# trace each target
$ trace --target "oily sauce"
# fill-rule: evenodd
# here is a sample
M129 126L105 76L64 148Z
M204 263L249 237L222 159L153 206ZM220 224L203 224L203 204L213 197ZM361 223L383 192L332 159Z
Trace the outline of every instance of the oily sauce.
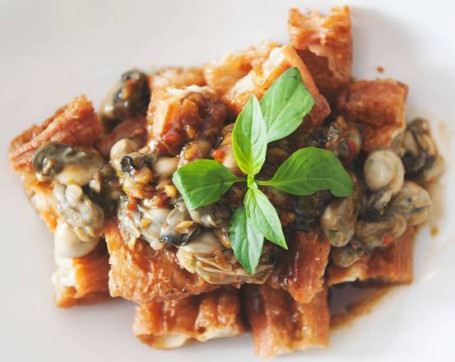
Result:
M344 283L339 285L331 287L329 290L329 301L331 320L331 329L335 329L346 326L352 323L355 318L361 316L370 312L379 300L389 292L393 286L388 285L365 283Z

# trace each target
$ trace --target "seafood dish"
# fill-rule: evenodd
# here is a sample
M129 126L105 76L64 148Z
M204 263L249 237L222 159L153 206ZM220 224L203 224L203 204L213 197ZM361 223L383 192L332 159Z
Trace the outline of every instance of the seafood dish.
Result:
M8 156L11 170L20 175L27 197L53 235L56 268L53 277L56 305L66 307L102 302L117 296L137 304L132 333L142 342L156 348L169 349L192 343L252 333L256 355L267 357L328 345L330 333L332 289L347 283L374 283L382 286L412 283L413 275L413 244L418 230L431 216L432 199L428 189L444 171L444 162L431 133L429 120L406 118L407 85L394 79L354 80L352 74L352 27L349 7L334 7L327 15L290 9L288 21L289 43L267 41L197 67L166 67L150 72L134 69L124 72L97 109L84 95L77 96L40 124L33 126L12 140Z

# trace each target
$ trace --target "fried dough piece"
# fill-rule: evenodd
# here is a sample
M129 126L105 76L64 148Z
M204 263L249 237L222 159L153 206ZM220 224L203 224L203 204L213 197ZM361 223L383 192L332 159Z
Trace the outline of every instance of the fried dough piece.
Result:
M314 298L316 294L320 293L324 286L324 275L328 260L330 249L330 244L328 240L322 237L322 234L317 230L307 233L296 233L294 239L289 243L289 251L283 253L282 258L278 264L279 268L275 270L267 283L275 288L283 287L298 303L308 303Z
M41 183L37 181L35 177L30 175L26 175L26 177L22 177L23 181L23 185L28 199L37 211L40 217L46 224L50 232L54 232L57 225L58 218L54 202L52 187L49 183Z
M179 266L174 250L168 249L154 251L146 241L138 240L130 248L123 239L116 223L112 221L106 225L105 234L110 257L109 289L112 297L119 296L140 304L144 304L157 301L179 299L216 289L218 286L207 283L197 274L192 274Z
M205 86L206 84L202 68L194 67L185 68L177 67L166 67L159 70L149 77L149 82L151 90L152 89L164 88L168 87L177 88L185 87L190 85Z
M53 277L55 288L55 293L57 306L62 307L69 307L80 304L89 304L110 298L108 288L108 276L109 270L108 255L105 243L101 241L95 250L86 256L72 259L68 258L63 258L56 256L57 269Z
M376 147L387 146L392 146L394 140L405 128L406 124L405 119L405 112L406 108L405 103L407 95L408 87L404 84L392 79L378 79L370 81L364 80L353 82L340 97L338 101L338 107L341 113L345 116L347 120L357 123L362 133L362 146L365 151L370 152Z
M41 217L46 223L51 232L55 230L57 216L53 205L52 196L52 190L50 184L45 182L38 182L35 176L32 163L35 151L43 144L50 141L59 142L71 145L76 145L91 146L101 133L101 127L91 103L87 100L85 96L79 96L74 99L67 105L60 108L40 125L35 125L14 138L11 142L8 155L11 169L17 173L21 178L27 196L39 213Z
M208 84L217 91L228 105L233 114L237 115L242 109L252 95L260 99L266 91L271 85L283 72L292 67L297 67L301 74L303 81L315 100L313 108L309 115L306 116L304 122L305 127L313 128L320 124L320 122L330 114L330 108L326 100L320 93L309 71L295 50L290 45L280 46L276 46L272 43L265 47L263 52L259 53L258 57L251 56L250 58L246 56L246 61L243 61L242 56L229 55L221 60L219 63L213 63L206 67L205 72ZM227 69L233 69L225 76L220 75ZM250 67L250 71L245 72ZM263 56L268 53L267 57Z
M133 327L134 334L143 342L155 348L164 349L176 348L193 341L205 342L213 339L240 336L245 329L241 316L241 311L239 291L231 287L226 287L207 293L182 299L163 302L154 302L138 307Z
M413 274L413 247L416 231L414 227L408 227L405 233L394 241L389 247L383 248L376 248L370 256L365 256L348 268L344 268L331 264L328 269L329 285L333 285L347 282L373 280L377 280L389 283L402 283L407 284L412 282Z
M71 101L68 105L59 109L41 125L35 125L15 138L10 145L9 158L11 168L20 175L28 198L52 233L55 229L58 217L55 208L51 185L46 182L40 182L36 179L32 164L34 152L44 143L50 141L62 142L71 145L78 145L91 146L101 133L101 127L91 104L83 95ZM56 302L58 306L67 307L79 304L91 303L108 298L108 257L106 248L101 241L97 248L91 253L85 257L73 259L55 257L57 266L53 278L55 289Z
M261 357L272 357L278 355L290 353L296 350L304 350L312 347L329 345L329 331L330 319L327 300L327 292L326 287L308 303L297 303L287 292L264 285L245 285L243 289L246 302L246 312L252 332L255 344L255 353Z
M212 62L208 64L204 67L204 74L207 84L219 94L223 96L235 85L235 83L248 74L253 68L258 67L266 61L272 49L280 46L280 44L273 42L265 42L255 46L251 47L247 50L228 54L218 61Z
M288 31L290 36L291 44L298 52L303 61L307 67L321 93L331 102L335 101L335 97L339 90L351 80L352 52L352 40L350 12L348 6L332 8L329 14L325 17L317 12L312 12L305 14L301 13L298 9L294 8L290 10L288 22Z
M141 149L145 145L148 137L146 117L138 116L138 117L126 119L119 124L109 133L104 135L96 142L95 146L100 153L107 159L109 158L109 153L113 145L118 141L124 138L134 139ZM152 75L148 76L150 89L155 90L168 87L177 88L185 87L190 85L205 86L205 80L203 74L202 68L192 67L188 68L168 67L159 70Z
M67 105L59 109L40 126L35 125L18 136L11 141L9 152L9 160L11 169L20 174L23 172L31 172L33 155L40 145L49 141L61 142L70 145L91 146L101 133L101 127L93 108L92 104L87 100L85 96L79 96L74 99Z
M146 126L146 118L142 116L125 120L120 123L109 133L104 135L99 139L95 142L95 147L105 159L109 159L110 151L114 144L120 140L124 138L128 138L133 140L141 147L145 146L148 136Z
M206 139L210 142L214 143L220 130L224 125L227 114L227 107L220 101L215 93L207 87L201 87L193 85L181 89L169 87L165 88L153 89L152 96L147 115L149 135L148 143L152 152L159 154L177 155L185 143L191 140L202 138Z

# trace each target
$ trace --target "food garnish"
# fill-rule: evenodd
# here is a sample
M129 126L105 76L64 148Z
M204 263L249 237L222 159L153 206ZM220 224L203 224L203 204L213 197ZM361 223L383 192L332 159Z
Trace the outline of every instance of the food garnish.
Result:
M340 161L331 151L310 147L303 148L296 151L280 166L273 177L269 180L256 179L265 161L268 143L287 137L300 126L305 116L310 112L314 102L313 98L303 82L298 68L290 68L279 77L259 101L253 95L237 117L232 134L232 145L236 162L243 174L240 178L227 168L214 160L197 160L189 163L178 169L173 176L173 181L189 209L196 209L219 201L234 183L246 181L248 189L244 199L244 205L236 210L230 224L230 237L235 256L244 268L253 275L259 262L265 238L269 241L287 249L287 245L278 214L274 207L259 186L266 186L276 188L290 194L302 196L311 195L318 191L329 190L335 197L348 197L353 191L352 180Z

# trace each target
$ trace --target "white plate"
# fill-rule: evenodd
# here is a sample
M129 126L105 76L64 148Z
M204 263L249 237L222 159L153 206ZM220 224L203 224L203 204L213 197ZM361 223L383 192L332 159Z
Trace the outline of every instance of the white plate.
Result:
M76 94L85 93L97 104L121 72L135 66L146 68L153 66L201 64L230 51L243 48L263 40L287 41L286 18L289 7L294 6L327 10L334 1L195 1L119 1L3 0L0 4L0 54L1 166L1 185L0 301L0 361L146 361L159 360L188 362L215 359L219 362L237 360L255 360L251 337L197 344L178 350L166 352L152 350L138 342L131 333L134 304L120 301L72 309L57 309L54 305L50 278L53 268L51 236L25 199L20 182L16 176L7 171L6 150L11 138L32 124L41 121ZM455 201L454 187L448 188L441 185L455 185L454 157L455 109L455 48L454 3L447 1L344 1L352 7L354 26L354 73L357 78L394 77L410 85L408 116L422 115L430 118L448 164L448 169L439 188L439 205L432 225L437 225L440 231L436 237L430 237L428 228L421 232L416 249L415 281L411 286L397 288L375 307L372 313L356 320L353 325L334 333L329 348L296 354L284 360L362 361L367 360L428 361L454 360L453 329L455 322L455 244L452 239L455 234L454 210L450 207ZM377 74L376 66L384 66L385 73Z

